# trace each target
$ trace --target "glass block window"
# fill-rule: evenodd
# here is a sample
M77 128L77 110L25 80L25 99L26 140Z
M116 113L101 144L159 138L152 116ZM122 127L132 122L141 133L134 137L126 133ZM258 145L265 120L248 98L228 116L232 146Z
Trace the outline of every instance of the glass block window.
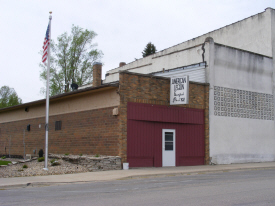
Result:
M214 86L214 115L217 116L233 117L240 118L244 118L264 120L274 120L274 108L273 95L271 94L260 93L249 91L229 88Z

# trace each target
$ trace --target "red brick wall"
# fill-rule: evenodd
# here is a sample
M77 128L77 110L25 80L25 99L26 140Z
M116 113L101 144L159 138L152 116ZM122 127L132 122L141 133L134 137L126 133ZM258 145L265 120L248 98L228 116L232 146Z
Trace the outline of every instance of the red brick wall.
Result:
M170 78L157 77L146 75L132 73L125 71L119 73L120 83L119 81L120 87L119 89L120 97L119 118L120 122L119 150L119 154L122 158L122 162L125 162L127 158L127 102L147 103L151 104L162 105L170 105ZM190 82L189 87L189 104L185 105L179 105L182 107L195 108L200 109L204 109L205 117L205 164L209 163L209 84L194 83Z
M73 113L51 116L49 118L49 153L56 153L63 154L67 153L74 154L90 154L111 155L118 156L118 120L117 116L113 116L112 113L113 107L110 108L107 108ZM33 154L33 150L37 149L36 155L40 148L44 150L45 142L45 131L44 126L45 122L45 118L36 118L32 119L0 124L0 154L9 154L9 149L11 155L24 155L23 134L23 130L26 129L29 123L31 126L31 131L25 131L25 146L26 154ZM55 132L55 121L62 121L62 129ZM41 124L41 128L39 128L39 124Z

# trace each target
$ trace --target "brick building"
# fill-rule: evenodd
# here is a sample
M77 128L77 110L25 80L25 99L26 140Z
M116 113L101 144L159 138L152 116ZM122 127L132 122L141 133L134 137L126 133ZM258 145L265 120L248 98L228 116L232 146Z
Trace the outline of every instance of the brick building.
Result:
M178 107L169 105L170 85L170 79L163 77L155 77L151 75L145 75L121 71L118 82L94 86L55 96L50 98L49 139L49 153L92 154L121 156L123 162L129 162L130 167L141 166L162 166L162 155L161 151L162 145L162 130L179 128L176 141L183 143L175 145L177 160L174 165L192 165L208 163L209 159L208 136L208 84L190 82L190 104ZM37 154L37 150L44 148L45 100L40 100L35 102L28 103L0 110L1 120L0 129L1 133L0 140L0 154L23 155L25 150L26 154ZM94 71L99 72L101 68L101 64L94 64ZM100 82L100 75L94 75L94 82ZM154 118L155 113L164 115L160 118ZM147 111L143 116L135 110ZM145 132L139 138L135 135L140 132ZM182 147L188 148L184 154ZM30 125L30 131L27 131L27 125ZM183 118L186 114L189 118Z

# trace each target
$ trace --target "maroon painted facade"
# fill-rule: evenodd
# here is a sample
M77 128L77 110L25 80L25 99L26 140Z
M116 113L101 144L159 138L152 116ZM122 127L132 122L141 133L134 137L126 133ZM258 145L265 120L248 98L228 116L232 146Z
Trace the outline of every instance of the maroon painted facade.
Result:
M127 107L128 112L127 119L127 159L130 167L162 167L162 129L175 129L176 133L176 166L204 165L205 150L204 139L204 109L195 109L147 104L135 103L128 102Z

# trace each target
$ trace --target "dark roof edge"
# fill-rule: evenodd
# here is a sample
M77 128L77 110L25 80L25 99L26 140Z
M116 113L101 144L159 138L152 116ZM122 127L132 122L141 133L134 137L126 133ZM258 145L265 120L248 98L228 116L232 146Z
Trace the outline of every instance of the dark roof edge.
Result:
M96 87L89 87L82 89L74 91L73 91L66 93L60 94L50 97L50 101L53 100L54 100L68 96L69 96L86 92L90 91L104 88L109 87L118 87L119 85L118 81L109 83ZM45 99L42 99L31 102L25 103L19 105L3 108L0 109L0 112L11 110L19 108L22 108L34 105L37 105L45 102L47 100Z

